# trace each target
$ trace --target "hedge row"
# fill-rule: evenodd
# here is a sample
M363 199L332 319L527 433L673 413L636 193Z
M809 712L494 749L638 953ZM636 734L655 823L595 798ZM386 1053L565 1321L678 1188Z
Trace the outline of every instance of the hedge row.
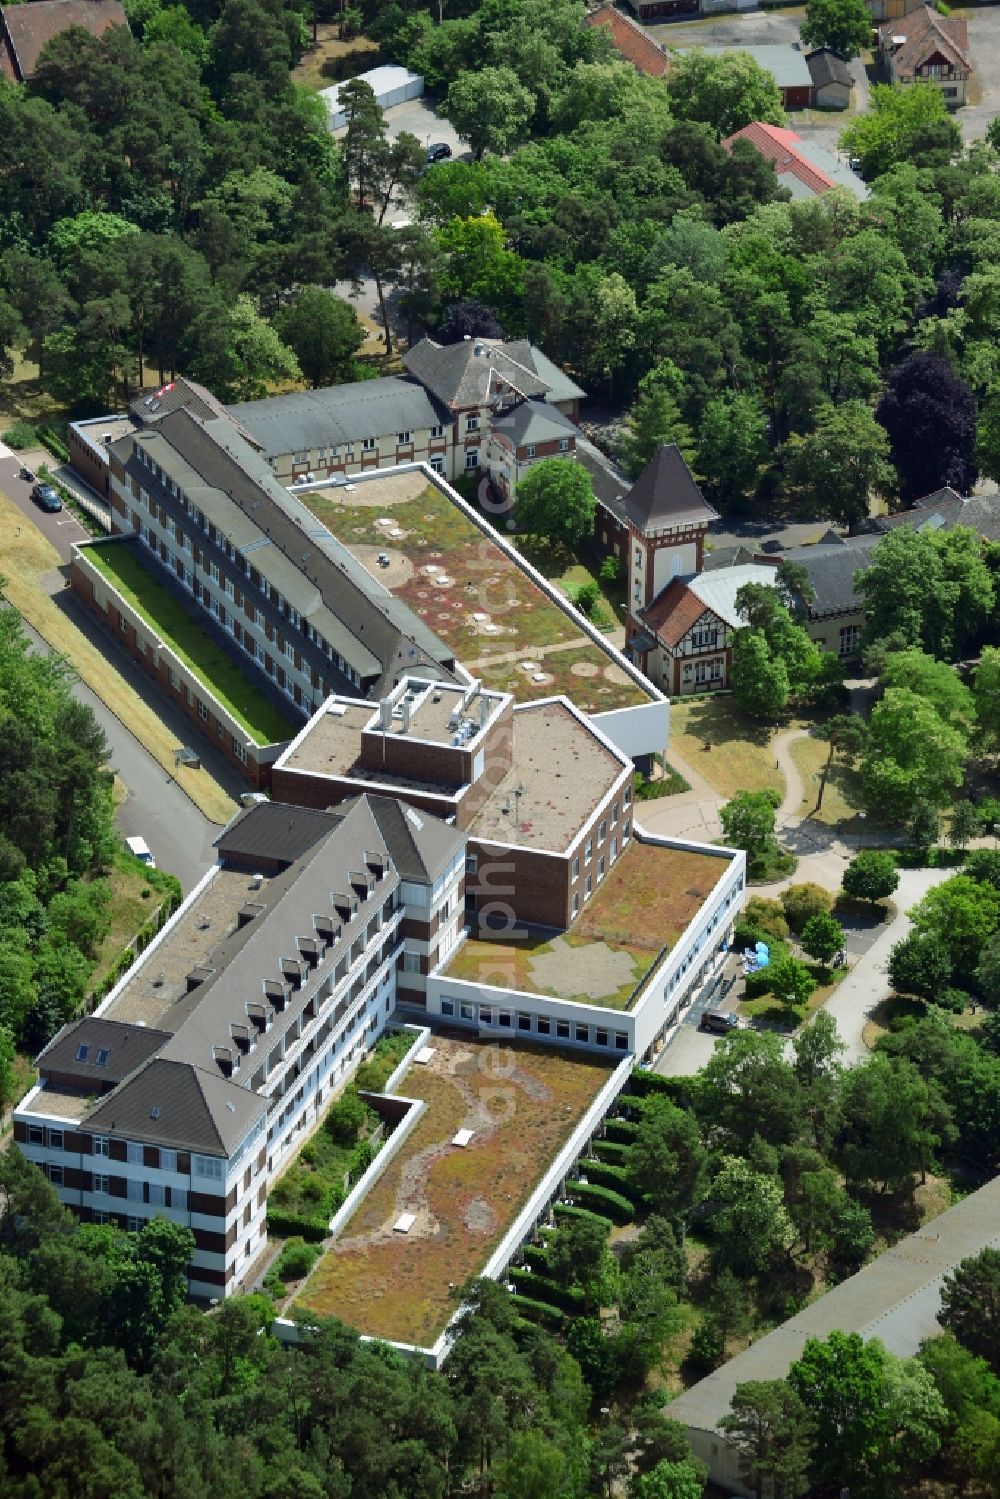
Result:
M573 1182L570 1191L574 1202L594 1209L602 1207L604 1216L619 1224L625 1224L631 1222L635 1215L634 1205L628 1199L615 1191L594 1183Z
M688 1079L670 1077L640 1069L634 1069L631 1076L631 1093L633 1097L641 1099L654 1095L666 1097L680 1104L688 1086Z
M639 1131L639 1123L634 1120L622 1118L614 1118L606 1121L606 1140L600 1143L619 1142L627 1146L633 1143Z
M594 1142L594 1153L598 1160L614 1165L624 1165L631 1147L631 1143L625 1143L607 1139L599 1139Z
M268 1203L267 1222L268 1233L278 1237L290 1237L298 1235L308 1242L317 1242L327 1237L329 1221L327 1218L309 1218Z
M544 1245L528 1244L523 1248L523 1255L528 1267L542 1274L546 1273L548 1268L548 1250Z
M46 449L62 463L68 463L70 456L69 450L66 444L50 426L42 425L36 428L36 437Z
M523 1289L530 1297L538 1293L538 1299L544 1298L549 1305L561 1307L567 1313L574 1314L582 1311L584 1304L584 1293L577 1287L565 1285L552 1277L535 1273L520 1267L513 1267L509 1273L512 1281L518 1289L518 1295Z
M602 1186L630 1200L631 1194L628 1175L623 1167L602 1162L594 1158L585 1158L579 1164L589 1183Z
M553 1206L553 1214L557 1219L570 1218L580 1218L597 1223L609 1233L614 1226L611 1218L581 1206L561 1203Z
M522 1314L528 1321L540 1322L555 1330L560 1330L565 1321L565 1314L548 1304L518 1293L514 1298L514 1304L518 1312Z

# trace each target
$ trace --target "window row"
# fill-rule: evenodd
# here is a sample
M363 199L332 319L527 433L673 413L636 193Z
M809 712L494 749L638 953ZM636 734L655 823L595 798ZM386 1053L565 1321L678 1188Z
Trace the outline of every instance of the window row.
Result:
M554 1036L560 1040L571 1040L581 1044L610 1048L622 1052L628 1051L628 1034L621 1032L612 1032L605 1028L547 1016L486 1006L445 996L440 1001L442 1015L482 1026L544 1036Z

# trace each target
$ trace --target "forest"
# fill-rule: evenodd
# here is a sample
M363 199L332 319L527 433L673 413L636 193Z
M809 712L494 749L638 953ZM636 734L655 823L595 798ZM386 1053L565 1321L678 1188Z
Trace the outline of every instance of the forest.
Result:
M860 518L870 490L906 502L946 482L967 489L977 472L1000 473L1000 377L996 364L1000 197L996 152L989 140L966 149L933 87L876 91L873 111L848 127L871 190L864 203L843 192L791 204L769 165L742 141L729 153L720 141L751 118L783 118L770 76L723 58L678 62L666 82L637 75L598 30L581 25L582 0L495 0L442 19L395 4L352 13L391 58L420 69L452 122L472 140L474 159L427 166L415 137L388 141L380 110L355 86L346 138L333 142L319 96L292 81L291 65L307 49L310 14L267 0L159 6L152 0L129 0L132 31L56 37L27 88L0 83L0 131L7 146L0 181L0 379L21 351L39 364L42 388L75 412L118 406L147 374L189 373L225 398L258 396L274 386L368 375L350 309L323 289L372 276L382 300L396 293L410 331L477 327L535 339L600 399L631 416L620 457L633 472L662 440L677 440L718 505L808 504L846 525ZM395 227L389 208L415 194L416 221Z

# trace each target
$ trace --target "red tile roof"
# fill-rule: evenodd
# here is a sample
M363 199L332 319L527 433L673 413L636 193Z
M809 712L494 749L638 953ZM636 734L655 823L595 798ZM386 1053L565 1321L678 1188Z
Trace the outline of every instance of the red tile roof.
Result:
M879 32L881 47L890 54L894 76L912 79L920 67L931 61L935 54L940 54L956 69L971 75L972 64L968 51L967 25L965 20L954 16L944 17L926 5L909 14L880 25ZM902 45L894 49L891 44L896 37L906 38Z
M670 647L677 646L686 634L708 609L704 601L697 597L682 579L673 579L640 614L643 623L651 629L662 643Z
M658 45L651 40L638 24L610 5L602 5L584 17L587 25L605 27L611 34L612 40L617 50L641 72L653 77L662 77L670 68L670 60Z
M82 26L96 38L113 26L127 26L127 20L121 0L30 0L26 3L0 8L0 36L5 64L3 72L21 82L33 77L41 51L52 38L72 26Z
M817 194L827 191L835 185L833 180L798 152L797 147L803 139L792 130L760 122L752 122L724 141L724 145L728 150L736 139L746 139L764 156L773 162L778 175L788 174L793 176L812 192Z

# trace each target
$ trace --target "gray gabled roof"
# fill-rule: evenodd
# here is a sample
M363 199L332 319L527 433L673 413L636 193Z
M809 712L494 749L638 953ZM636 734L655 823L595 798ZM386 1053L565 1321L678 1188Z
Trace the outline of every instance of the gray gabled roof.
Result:
M417 381L405 376L388 376L377 379L270 397L259 401L236 404L228 408L229 415L252 433L268 458L334 445L338 446L404 431L423 431L451 421L450 413Z
M780 561L803 566L807 572L814 596L808 607L809 615L814 618L856 611L864 606L855 589L854 581L856 574L870 564L872 551L881 538L877 535L862 535L837 544L826 545L822 544L790 548L780 554Z
M820 48L806 54L806 62L814 85L817 89L833 83L853 88L854 80L848 64L830 48Z
M625 499L625 514L641 532L696 522L705 524L718 518L717 512L707 503L676 444L663 445L637 479Z
M95 1089L119 1083L152 1057L170 1037L168 1032L88 1015L64 1026L39 1054L37 1064L40 1070L59 1074L68 1081L72 1080L82 1088Z
M441 345L425 337L404 355L403 362L408 371L449 408L482 407L512 391L521 397L546 399L550 402L580 398L585 393L527 340L504 341L481 338L470 339L451 345Z
M248 862L261 859L289 864L300 858L331 832L343 819L334 813L269 801L256 804L240 812L213 843L221 859Z
M401 879L431 883L444 871L464 845L465 836L439 818L405 805L394 798L369 794L362 798L353 798L341 804L341 810L347 812L361 801L366 802L383 838L388 853Z
M573 422L557 408L536 400L526 400L493 417L490 422L493 428L510 439L516 447L528 444L539 444L576 434L578 430Z
M203 1154L228 1156L262 1115L266 1114L269 1100L208 1070L161 1056L153 1058L106 1097L82 1121L92 1133L155 1143L170 1148L188 1150Z

